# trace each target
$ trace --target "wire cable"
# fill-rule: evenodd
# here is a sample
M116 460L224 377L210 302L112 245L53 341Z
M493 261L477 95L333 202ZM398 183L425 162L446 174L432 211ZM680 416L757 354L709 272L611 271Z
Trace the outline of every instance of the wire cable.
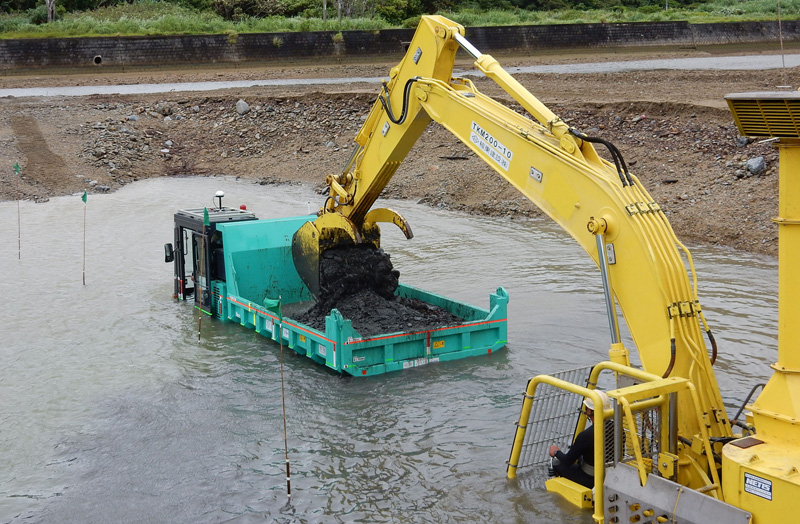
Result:
M291 485L290 462L288 451L287 420L286 413L286 398L284 380L284 355L283 332L282 309L282 296L279 296L278 302L279 312L278 316L280 324L278 326L279 333L278 338L280 342L280 368L283 424L284 435L285 457L286 478L287 488L287 497L291 500Z

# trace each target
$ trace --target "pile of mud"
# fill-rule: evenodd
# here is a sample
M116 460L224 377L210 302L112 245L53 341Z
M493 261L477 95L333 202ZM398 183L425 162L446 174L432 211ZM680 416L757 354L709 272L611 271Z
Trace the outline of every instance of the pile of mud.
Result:
M399 298L395 294L399 281L399 272L393 268L389 255L382 250L367 246L348 246L324 251L320 259L320 295L312 308L295 319L320 331L325 331L325 318L334 307L347 319L351 320L353 328L364 337L401 331L422 331L443 326L459 324L463 320L448 312L417 299Z

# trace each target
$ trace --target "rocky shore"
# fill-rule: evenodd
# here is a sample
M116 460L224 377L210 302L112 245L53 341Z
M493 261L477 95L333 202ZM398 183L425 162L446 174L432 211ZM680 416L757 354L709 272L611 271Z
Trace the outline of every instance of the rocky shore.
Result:
M105 192L153 176L236 175L265 183L306 183L319 187L327 174L340 171L350 156L353 138L375 100L378 85L350 84L331 86L300 86L266 87L196 93L167 93L155 95L112 95L42 99L0 98L0 155L10 166L0 172L1 200L28 199L45 202L49 197L80 192ZM777 212L777 153L770 144L740 137L724 104L724 92L758 90L780 82L780 72L694 72L647 71L627 74L520 75L519 79L561 117L585 133L612 141L622 152L628 164L667 213L679 237L684 241L718 244L770 255L777 254L777 230L770 220ZM385 196L411 199L442 208L514 219L539 214L533 206L440 125L431 125L386 189ZM521 109L487 79L473 79L479 88L517 110ZM267 74L295 77L309 71L281 69ZM381 64L371 69L360 65L359 74L381 74ZM18 178L9 167L16 162L23 168ZM28 82L36 86L47 80L37 76ZM347 74L345 65L336 73Z

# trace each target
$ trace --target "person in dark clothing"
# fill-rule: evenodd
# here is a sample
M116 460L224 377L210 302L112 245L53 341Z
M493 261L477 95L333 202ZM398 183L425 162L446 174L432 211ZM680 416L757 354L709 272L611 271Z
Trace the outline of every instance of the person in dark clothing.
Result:
M566 453L562 452L556 445L550 445L549 454L552 458L552 465L555 475L563 477L589 488L594 488L594 437L593 433L594 411L594 404L591 398L587 397L583 400L587 417L592 424L579 433ZM598 391L603 402L604 408L610 407L610 401L603 391Z

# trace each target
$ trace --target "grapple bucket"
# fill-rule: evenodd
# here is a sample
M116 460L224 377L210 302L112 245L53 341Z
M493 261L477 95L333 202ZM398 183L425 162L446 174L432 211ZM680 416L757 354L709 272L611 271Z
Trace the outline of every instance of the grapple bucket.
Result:
M400 214L390 209L378 208L370 211L359 228L350 219L338 213L329 213L323 214L313 221L307 222L295 232L292 242L292 255L295 268L313 296L319 300L322 291L320 260L324 251L336 248L357 245L370 245L376 249L380 249L380 228L376 222L395 223L409 239L413 237L410 226Z
M293 261L295 268L301 279L315 298L320 297L320 267L319 263L320 255L319 232L316 228L313 223L309 221L304 224L296 231L293 237L291 250Z
M319 300L322 290L321 285L321 277L320 260L324 251L334 248L362 244L362 235L352 222L342 215L335 213L329 213L321 216L312 222L307 222L296 231L292 240L292 256L295 267L299 275L313 296ZM380 232L378 226L373 224L369 226L361 226L367 231L366 240L378 248Z

